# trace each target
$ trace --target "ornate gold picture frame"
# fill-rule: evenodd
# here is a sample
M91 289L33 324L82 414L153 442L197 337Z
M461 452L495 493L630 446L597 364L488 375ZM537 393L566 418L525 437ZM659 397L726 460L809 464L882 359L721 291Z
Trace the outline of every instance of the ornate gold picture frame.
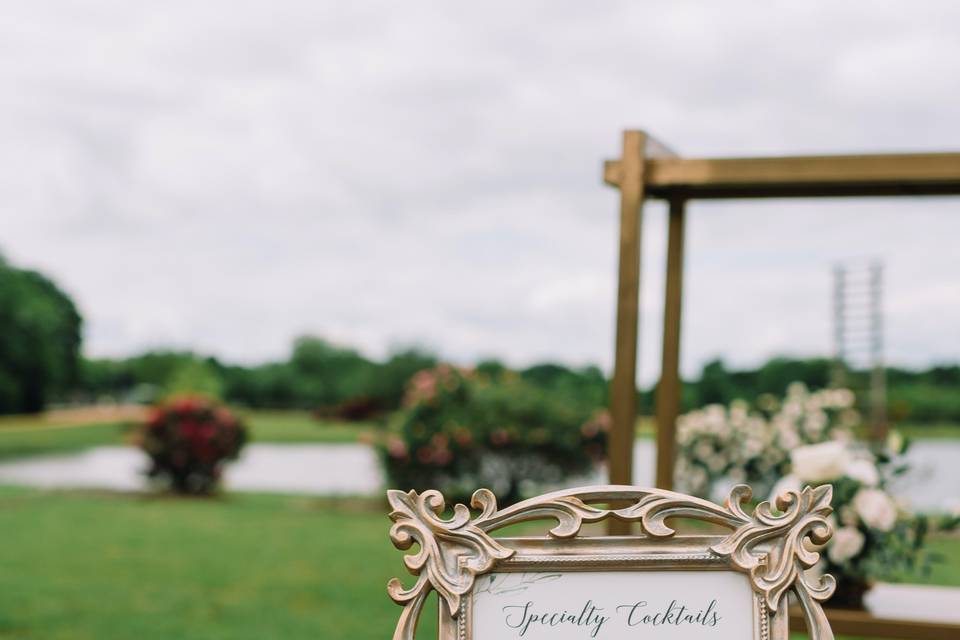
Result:
M446 504L439 491L388 491L393 523L389 534L396 548L407 550L417 543L419 549L403 559L416 582L406 589L396 577L387 584L390 597L403 607L393 640L413 640L429 591L439 594L439 640L493 640L512 638L565 637L605 638L656 637L659 623L660 637L669 638L679 625L699 625L698 632L713 627L705 637L788 640L788 593L793 593L804 611L809 635L814 640L834 638L820 603L830 597L836 585L832 576L811 577L806 571L820 559L815 547L830 540L831 487L826 485L780 495L774 507L763 501L749 514L743 506L751 499L751 490L742 484L732 489L724 506L672 491L624 486L595 486L551 492L499 510L493 493L483 488L474 493L470 505L480 513L472 517L466 505L456 504L450 517L445 519ZM581 526L609 518L639 523L638 536L585 536ZM547 536L494 538L490 534L511 524L548 519L556 522ZM686 594L720 588L726 609L718 614L718 596L708 603L684 603L675 596L665 608L656 602L674 593ZM719 525L727 534L677 533L678 518ZM623 597L601 603L586 597L592 588ZM638 601L638 587L644 587L653 597ZM743 582L746 598L737 597L737 581ZM566 601L579 598L575 609Z

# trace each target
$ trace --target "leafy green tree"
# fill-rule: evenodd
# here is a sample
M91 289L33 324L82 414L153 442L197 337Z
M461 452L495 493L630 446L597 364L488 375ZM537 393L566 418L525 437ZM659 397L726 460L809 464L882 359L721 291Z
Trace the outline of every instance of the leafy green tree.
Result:
M819 389L829 386L832 362L828 358L797 359L782 357L776 357L769 360L756 372L754 393L748 397L754 397L761 393L767 393L779 396L783 395L789 385L793 382L801 382L811 389Z
M204 396L211 399L221 399L224 387L223 379L214 366L209 361L194 360L185 363L176 369L165 386L165 392L167 396L173 396L185 394L195 394Z
M200 356L188 351L176 351L158 350L148 352L128 359L126 364L137 383L153 385L162 388L168 385L177 372L195 362L201 360Z
M376 373L374 364L352 349L339 347L319 338L311 336L302 336L295 341L290 364L297 377L297 397L304 405L312 408L333 406L350 398L364 395L369 388Z
M35 412L42 410L50 398L66 394L77 383L79 371L82 319L71 298L46 277L36 271L16 269L0 257L0 413Z
M595 366L591 366L579 369L572 369L556 363L540 363L523 370L519 373L523 379L538 388L556 392L585 408L596 408L605 406L607 402L608 388L607 381L601 370Z
M700 381L697 385L697 393L699 405L704 405L716 403L727 404L734 398L735 394L734 386L731 377L722 360L717 359L707 363L703 368Z
M499 379L503 374L509 370L505 364L500 360L489 358L478 362L475 368L478 373L486 376L492 379Z
M419 371L431 368L437 364L436 356L415 347L394 352L385 362L377 366L371 377L371 386L368 393L371 398L379 404L381 409L393 409L400 406L407 383L413 375Z

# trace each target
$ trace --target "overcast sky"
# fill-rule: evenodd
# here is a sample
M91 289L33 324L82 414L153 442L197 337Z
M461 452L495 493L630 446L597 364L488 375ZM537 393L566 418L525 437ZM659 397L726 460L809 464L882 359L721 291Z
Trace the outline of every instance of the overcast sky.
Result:
M76 299L86 320L86 353L121 356L158 346L191 348L247 363L285 356L294 335L312 332L381 356L397 345L424 344L461 363L495 355L517 365L545 359L610 366L612 352L618 194L601 183L602 160L618 154L622 128L646 128L686 156L960 150L960 2L446 2L192 1L123 2L8 2L0 26L0 247L10 261L46 271ZM687 374L719 354L735 365L752 365L773 354L830 353L830 268L836 261L875 256L885 260L888 359L906 366L960 360L960 198L695 203L690 207L683 354ZM663 207L651 205L644 226L641 380L648 383L657 373L665 235Z

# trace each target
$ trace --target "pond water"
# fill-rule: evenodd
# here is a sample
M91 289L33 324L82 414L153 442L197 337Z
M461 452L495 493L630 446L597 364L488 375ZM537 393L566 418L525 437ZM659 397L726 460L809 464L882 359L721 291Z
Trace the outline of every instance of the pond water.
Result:
M224 479L226 488L231 490L334 495L371 495L383 490L384 481L374 450L365 444L252 444L245 449L240 459L227 467ZM93 448L79 453L35 457L0 463L0 483L47 488L87 488L131 491L146 490L149 485L143 474L148 465L146 456L136 448L112 446ZM960 492L960 441L918 441L913 443L907 459L912 465L910 474L896 482L895 492L917 510L955 510ZM639 485L652 486L655 448L651 441L636 441L634 482ZM576 479L577 484L604 483L604 473L599 471L590 478Z
M239 459L227 467L224 476L225 487L232 490L294 493L363 495L377 492L382 485L381 474L375 453L370 446L357 444L252 444L244 449ZM149 483L143 472L149 467L148 457L137 448L120 446L103 446L73 454L33 457L17 461L0 463L0 483L14 484L46 488L88 488L133 491L149 489Z

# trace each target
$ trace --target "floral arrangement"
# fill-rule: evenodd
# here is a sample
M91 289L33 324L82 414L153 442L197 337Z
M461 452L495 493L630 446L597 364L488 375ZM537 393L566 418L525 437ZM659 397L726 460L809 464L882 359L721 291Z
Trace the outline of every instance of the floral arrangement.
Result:
M747 483L759 493L766 493L789 469L789 452L799 446L829 441L850 442L861 419L854 407L854 393L845 389L825 389L811 393L802 383L794 383L788 388L786 396L782 401L770 395L761 396L753 408L741 399L728 406L713 405L682 415L678 421L678 456L675 471L675 487L687 493L704 497L723 498L732 484Z
M227 408L203 397L184 396L172 399L154 408L140 434L141 446L151 460L148 476L163 482L173 491L183 494L203 495L212 493L215 489L226 461L237 458L247 438L247 430L243 423Z
M538 389L511 372L489 375L441 364L436 367L418 372L409 381L401 410L395 414L388 428L388 434L380 445L381 457L391 486L404 489L441 488L448 497L464 501L477 486L490 487L505 504L538 492L541 487L560 482L570 475L588 472L604 457L609 420L608 413L571 400L562 394Z
M740 400L727 407L715 405L683 415L678 422L678 456L675 479L679 490L718 500L733 484L746 483L753 487L755 495L771 494L771 500L789 490L827 483L833 485L834 532L815 570L828 572L838 579L838 590L831 600L832 606L859 607L872 579L893 578L905 571L925 568L934 557L923 552L924 539L932 525L947 530L957 527L956 517L933 523L925 516L913 514L895 500L887 489L892 479L908 470L902 459L908 445L895 431L881 447L856 442L855 431L860 422L853 393L845 389L828 389L812 392L800 383L791 384L783 401L770 396L759 397L754 408Z
M834 441L797 448L790 453L791 470L773 489L773 497L791 489L799 489L804 485L817 485L827 483L833 485L834 533L816 570L830 573L838 579L838 589L831 601L832 606L861 607L863 597L874 577L893 577L905 570L912 570L931 559L921 552L929 526L927 517L911 514L890 495L887 486L892 477L907 470L900 459L906 448L904 439L894 432L883 447L869 448L865 445Z

